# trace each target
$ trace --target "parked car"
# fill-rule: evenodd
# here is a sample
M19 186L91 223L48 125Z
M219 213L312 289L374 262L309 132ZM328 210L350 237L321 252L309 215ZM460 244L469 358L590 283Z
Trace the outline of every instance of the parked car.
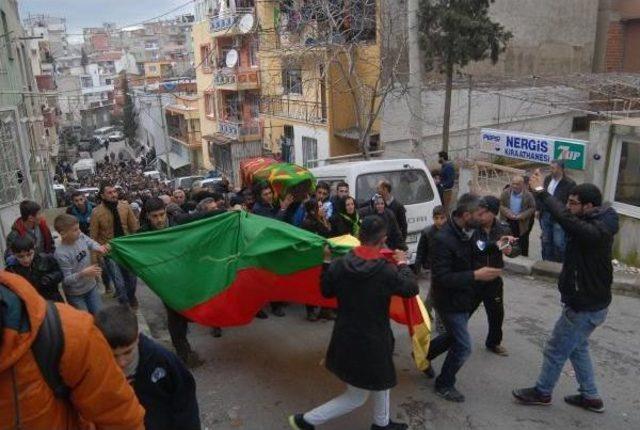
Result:
M340 181L345 181L349 186L351 194L355 197L358 207L367 205L376 192L376 186L380 180L385 179L393 185L393 197L405 205L408 228L408 235L406 241L409 251L408 255L412 264L415 260L420 232L426 227L432 223L430 214L435 206L442 205L434 181L424 162L418 159L390 159L382 160L341 163L310 169L318 180L328 182L334 190Z
M176 178L172 181L171 188L175 190L179 188L185 190L191 189L194 182L205 179L203 176L185 176Z
M111 142L116 142L124 140L125 137L122 131L117 130L108 136L108 140Z
M216 184L218 184L222 183L223 178L222 177L219 177L215 178L207 178L200 180L194 181L191 187L191 190L198 188L207 188L213 190L217 189L216 188Z

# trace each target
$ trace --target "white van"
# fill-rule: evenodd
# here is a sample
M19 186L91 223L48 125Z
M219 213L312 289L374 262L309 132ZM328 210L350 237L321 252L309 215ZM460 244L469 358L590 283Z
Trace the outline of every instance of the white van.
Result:
M356 199L358 207L367 204L376 192L376 188L379 181L384 179L392 183L392 195L405 206L408 228L407 243L411 264L415 261L417 246L420 234L423 229L432 223L432 209L441 204L434 181L424 162L418 159L386 159L335 164L311 169L317 180L327 182L331 185L332 193L336 190L337 183L343 181L349 184L350 194Z
M108 140L109 136L117 130L116 127L112 126L108 126L100 128L94 130L93 135L94 138L99 140L101 143L106 140Z
M162 178L161 172L154 170L151 171L147 171L143 172L143 175L144 177L156 180L161 180Z
M96 174L96 160L89 158L84 158L86 159L81 159L72 166L73 175L76 180L79 181L83 178L92 176Z

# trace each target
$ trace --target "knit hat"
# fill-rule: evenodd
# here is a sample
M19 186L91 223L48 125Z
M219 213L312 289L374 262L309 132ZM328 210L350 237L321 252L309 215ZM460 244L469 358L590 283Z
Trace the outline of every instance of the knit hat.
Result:
M498 215L500 206L500 201L497 197L493 196L486 196L482 198L481 199L479 203L479 207L484 208L489 211L493 213L494 215Z

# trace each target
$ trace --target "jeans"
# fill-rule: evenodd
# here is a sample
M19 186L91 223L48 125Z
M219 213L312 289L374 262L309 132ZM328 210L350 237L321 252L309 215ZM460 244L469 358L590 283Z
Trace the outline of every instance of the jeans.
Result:
M435 383L437 388L450 388L454 386L456 381L456 375L470 355L472 350L471 343L471 338L468 329L468 322L470 316L468 312L441 312L439 315L446 329L446 333L438 336L431 343L427 359L431 360L448 350L448 352L442 367L440 375L436 379Z
M82 295L66 295L69 304L77 309L84 311L87 311L93 315L94 315L99 311L102 306L101 296L96 286L88 292Z
M119 303L133 305L135 302L135 297L137 281L137 277L125 268L109 258L105 258L105 263L110 277L114 282L116 293L116 297Z
M541 244L542 259L548 261L553 261L561 263L564 261L564 256L566 244L566 235L560 224L554 221L549 212L543 212L540 221L542 231Z
M608 309L591 312L577 312L565 306L553 330L552 334L545 347L543 355L543 364L536 386L539 392L545 395L551 395L567 359L571 361L582 396L588 399L599 399L592 363L589 352L588 338L597 327L604 323L607 315Z
M347 390L341 395L318 407L309 412L305 413L303 417L306 422L314 426L323 424L330 420L346 414L365 404L370 394L372 396L374 404L373 411L373 422L378 426L385 427L389 424L390 416L390 390L376 391L370 391L347 385Z

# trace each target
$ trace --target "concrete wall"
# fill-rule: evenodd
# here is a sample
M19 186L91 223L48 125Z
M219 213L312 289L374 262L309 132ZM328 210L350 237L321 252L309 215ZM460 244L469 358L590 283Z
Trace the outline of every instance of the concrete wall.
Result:
M563 137L586 138L588 133L571 133L573 117L583 115L578 112L572 112L562 108L556 108L533 102L536 96L545 97L550 100L575 99L586 97L578 90L565 87L525 87L505 89L481 89L472 91L471 106L471 133L469 157L477 157L481 127L515 130ZM410 145L409 126L412 116L407 103L407 95L388 98L383 111L382 130L382 140L385 146L385 157L394 158L405 156L417 156L425 159L430 163L437 159L437 152L441 150L444 97L444 91L426 91L422 93L423 112L422 125L422 140L419 150L415 151ZM450 152L453 158L466 158L468 89L453 90L450 144Z
M303 155L302 138L307 137L312 138L317 140L317 159L322 160L326 159L330 157L329 148L329 135L326 127L316 127L305 125L299 125L293 124L294 128L294 149L295 163L301 165L303 164Z

